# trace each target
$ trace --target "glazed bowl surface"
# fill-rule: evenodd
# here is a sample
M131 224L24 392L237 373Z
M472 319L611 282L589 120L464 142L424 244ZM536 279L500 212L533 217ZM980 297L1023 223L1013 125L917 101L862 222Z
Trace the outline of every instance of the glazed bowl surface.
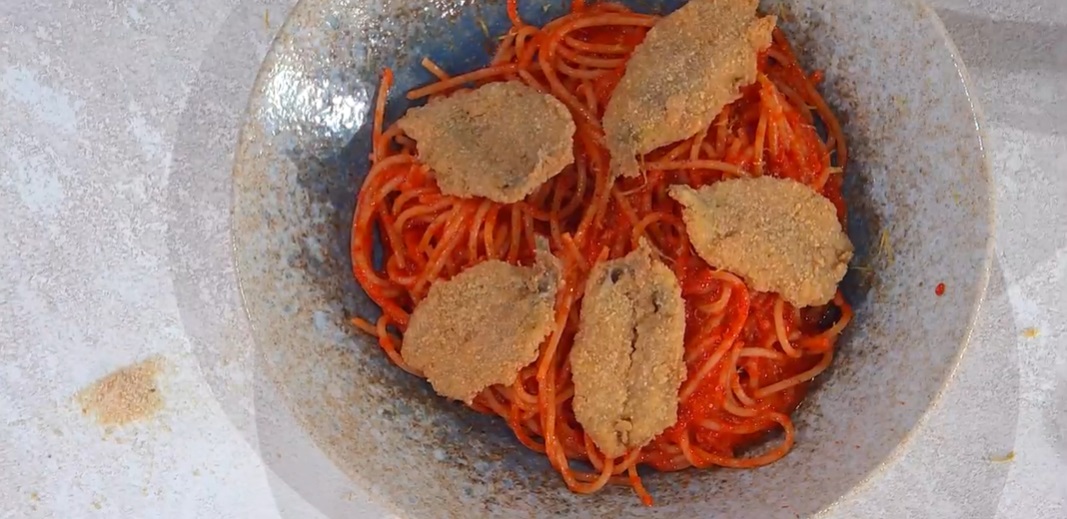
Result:
M657 506L643 507L628 488L611 488L592 496L573 495L543 457L520 446L504 423L437 397L426 383L391 365L374 341L348 324L349 316L377 317L378 311L351 277L349 241L354 201L367 170L374 96L383 67L393 68L397 81L388 101L387 120L395 119L409 106L402 93L432 79L418 63L426 55L453 74L484 66L496 36L508 28L503 0L302 0L290 15L266 58L254 86L235 160L233 236L239 281L265 379L283 395L284 408L259 412L295 415L301 433L373 503L353 501L350 515L359 516L371 506L406 517L573 516L787 518L816 514L852 491L891 459L936 400L964 351L986 284L991 257L992 218L991 181L975 108L962 64L932 9L914 0L772 0L761 2L763 12L776 14L806 68L826 71L821 90L843 121L852 156L845 174L849 232L858 250L844 288L857 316L842 339L832 368L817 379L812 392L796 414L797 445L785 459L757 470L714 469L642 474ZM519 0L521 16L540 24L567 11L568 2ZM682 4L679 0L637 0L622 2L639 12L667 13ZM939 282L949 288L942 297L934 293Z

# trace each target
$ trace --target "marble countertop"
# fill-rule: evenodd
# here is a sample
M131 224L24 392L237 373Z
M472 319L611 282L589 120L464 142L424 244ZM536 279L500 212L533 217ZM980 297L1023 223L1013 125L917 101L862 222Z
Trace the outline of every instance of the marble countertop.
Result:
M60 3L33 0L0 5L0 509L0 518L67 517L338 517L360 494L341 485L323 484L314 493L279 477L266 460L293 455L290 446L256 436L250 401L219 399L212 391L212 379L247 385L239 367L200 365L190 323L182 319L172 277L173 207L182 182L195 181L197 171L229 172L240 118L260 61L294 0L223 0L219 1L117 0ZM960 50L983 108L996 185L997 243L992 280L967 354L935 407L885 467L827 511L829 517L1067 517L1067 86L1067 3L1063 0L936 0L932 2ZM117 369L146 360L162 405L146 424L105 427L100 422L122 424L124 416L85 417L86 387ZM228 243L227 216L203 214L217 223L212 239ZM190 145L189 132L211 136L207 150ZM144 382L129 371L113 387Z

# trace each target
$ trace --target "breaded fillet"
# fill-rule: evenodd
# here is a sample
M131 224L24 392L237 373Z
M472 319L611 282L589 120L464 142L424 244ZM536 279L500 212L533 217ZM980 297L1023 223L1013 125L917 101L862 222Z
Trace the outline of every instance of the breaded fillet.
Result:
M678 390L685 376L684 354L685 309L680 286L673 272L653 256L646 243L642 247L622 258L597 264L591 273L582 302L579 329L570 356L575 392L573 403L575 417L605 455L615 457L644 445L677 420Z
M611 155L611 168L614 175L635 176L640 171L635 155L643 155L663 146L689 138L708 126L725 106L740 97L740 88L757 80L757 54L769 46L776 21L774 16L756 17L757 0L693 0L656 23L627 63L625 72L608 103L603 119L606 143Z
M426 106L410 109L398 122L402 130L416 141L418 159L430 167L443 194L467 198L482 197L501 203L513 203L521 200L573 161L573 137L576 127L571 115L563 103L551 96L537 91L520 82L498 82L432 100Z
M558 260L547 252L538 252L538 262L532 267L520 267L496 260L486 261L464 271L447 281L441 281L432 285L426 298L416 306L403 339L401 356L411 367L422 372L440 395L470 403L475 396L490 385L513 383L519 370L537 359L540 343L552 331L556 293L560 282L561 268Z
M684 206L683 217L691 243L699 255L712 266L741 276L753 290L778 293L793 305L800 307L820 305L832 299L852 257L853 247L839 221L833 204L811 188L795 181L765 176L721 181L697 190L680 185L670 187L670 195Z

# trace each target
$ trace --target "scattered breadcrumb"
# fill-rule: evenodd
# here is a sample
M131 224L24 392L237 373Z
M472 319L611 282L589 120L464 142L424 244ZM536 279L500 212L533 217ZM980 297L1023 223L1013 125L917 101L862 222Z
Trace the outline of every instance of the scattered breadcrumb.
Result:
M794 181L765 176L727 180L695 190L683 185L672 186L669 194L684 207L683 216L689 237L697 253L712 266L741 275L754 290L779 293L796 307L821 305L832 299L852 257L853 248L838 219L833 204L807 186Z
M1022 334L1025 338L1032 339L1038 337L1039 333L1038 329L1034 327L1028 327L1023 330Z
M161 361L157 358L152 358L118 370L97 381L77 394L76 399L81 406L83 414L93 416L98 423L105 426L120 426L152 416L163 407L163 402L155 380L161 368Z
M888 231L889 230L883 229L880 234L878 249L878 254L887 259L886 260L887 264L892 265L894 262L894 253Z
M435 283L424 300L416 306L403 339L401 355L406 363L424 374L438 394L470 404L475 396L490 385L513 383L519 370L537 359L540 343L550 332L554 323L554 308L561 270L559 261L548 252L539 252L537 263L532 267L520 267L496 260L486 261L468 269L449 280Z
M740 97L740 88L757 80L757 52L769 47L776 20L774 16L758 17L756 13L757 0L693 0L659 21L649 32L627 63L626 70L607 105L603 119L606 143L611 155L613 173L632 177L640 171L635 155L648 153L662 146L689 138L710 124L723 107Z
M1013 461L1015 457L1015 453L1013 449L1006 454L1007 455L1002 456L998 456L990 458L990 461L997 463L1005 463Z
M595 264L587 282L581 310L579 328L570 357L575 394L573 402L575 417L606 456L617 457L646 444L677 420L678 390L685 376L684 350L685 310L679 283L671 270L653 257L651 249L643 242L641 248L622 258Z
M491 83L472 90L460 91L447 97L432 99L426 106L410 109L398 122L402 130L417 142L417 152L420 160L430 167L442 192L459 197L483 197L502 203L513 203L521 200L573 161L573 137L576 127L570 112L559 100L517 81Z
M897 111L902 111L906 110L907 106L907 98L903 96L897 95L893 95L892 98L893 102L899 110Z
M774 11L775 15L781 20L788 21L792 21L796 20L796 15L794 14L790 5L786 3L778 3L769 11Z

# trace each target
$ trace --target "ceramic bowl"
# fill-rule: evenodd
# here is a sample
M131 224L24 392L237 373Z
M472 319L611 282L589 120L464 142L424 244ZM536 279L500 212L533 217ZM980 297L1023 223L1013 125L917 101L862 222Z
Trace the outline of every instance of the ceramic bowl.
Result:
M371 506L416 518L493 516L792 517L816 514L861 484L891 458L934 403L963 352L986 284L991 255L990 175L965 71L935 14L913 0L789 0L764 2L760 9L777 14L806 66L825 70L824 94L843 119L853 158L847 170L848 228L858 250L845 292L856 307L856 319L843 338L832 369L818 378L813 392L796 414L798 436L795 449L781 461L757 470L716 469L644 474L657 506L644 508L628 488L611 488L590 497L571 494L543 457L521 447L504 424L437 397L426 384L389 364L375 342L345 323L349 315L377 316L376 309L352 278L348 250L353 203L368 166L372 102L383 66L396 70L397 83L389 100L387 118L395 118L409 106L401 93L431 78L417 63L426 55L453 73L484 65L492 36L508 28L503 0L304 0L293 10L265 60L254 87L236 156L233 234L241 288L267 382L283 395L283 409L257 410L296 415L300 431L374 503L353 502L349 515ZM519 0L524 20L541 22L564 13L566 5L554 0ZM681 5L678 0L622 2L639 11L665 13ZM934 295L939 282L948 288L943 296Z

